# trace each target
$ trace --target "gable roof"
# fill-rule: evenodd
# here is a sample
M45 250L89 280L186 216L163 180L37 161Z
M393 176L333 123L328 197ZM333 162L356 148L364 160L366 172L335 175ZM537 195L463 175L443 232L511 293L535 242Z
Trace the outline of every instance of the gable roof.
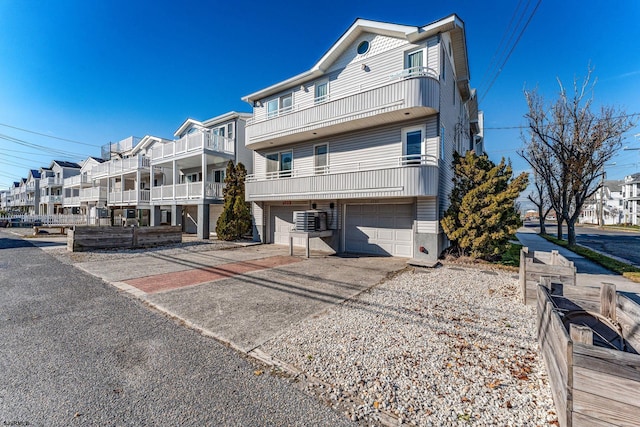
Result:
M193 125L204 127L208 127L226 121L238 118L248 118L252 117L252 114L243 112L230 111L221 115L208 119L204 121L199 121L188 117L174 133L174 137L179 137L183 133L190 127Z
M310 70L246 96L241 99L251 104L258 100L322 76L362 33L371 33L404 39L411 43L416 43L444 32L450 32L454 51L454 65L459 84L463 84L462 91L464 96L469 94L468 81L470 77L464 28L464 23L455 13L444 18L420 27L388 23L358 18Z
M41 178L41 174L39 170L35 169L30 169L29 174L29 176L34 178L35 179L39 179Z
M52 168L54 164L56 164L61 167L66 168L75 168L80 169L81 167L80 165L74 162L55 160L53 160L49 168L50 169Z

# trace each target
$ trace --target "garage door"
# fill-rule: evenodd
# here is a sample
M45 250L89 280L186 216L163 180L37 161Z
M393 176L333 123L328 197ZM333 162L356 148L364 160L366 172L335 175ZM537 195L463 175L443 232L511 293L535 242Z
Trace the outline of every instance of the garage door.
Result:
M413 233L412 229L414 218L414 206L410 204L400 204L396 205L347 205L345 220L345 250L349 252L408 257L413 257Z
M289 231L293 229L294 225L293 216L293 212L296 211L304 210L305 206L271 206L269 216L270 214L270 243L289 245ZM301 238L294 238L294 245L299 246L304 246L306 242Z

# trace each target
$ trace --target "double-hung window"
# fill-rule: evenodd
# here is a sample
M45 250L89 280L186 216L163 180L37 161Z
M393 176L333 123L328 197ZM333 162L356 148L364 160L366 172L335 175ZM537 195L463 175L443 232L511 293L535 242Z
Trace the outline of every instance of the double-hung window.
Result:
M269 118L277 116L280 114L288 112L293 109L293 93L288 93L290 94L283 95L277 98L271 100L267 102L267 117Z
M422 72L424 65L423 58L424 52L422 48L418 50L407 53L406 60L406 71L408 76L414 75L418 75Z
M328 172L328 144L322 144L314 146L314 156L315 174L324 174Z
M328 80L322 80L324 81L316 82L315 87L314 100L315 104L323 103L324 102L328 100Z
M224 183L225 174L225 170L223 169L217 169L219 170L214 170L213 177L213 182L218 183Z
M275 153L271 153L266 155L266 166L267 178L290 177L292 169L292 151L288 150L290 151L286 151Z
M404 163L408 165L422 163L422 156L424 152L424 142L425 130L423 126L407 128L402 130L403 139Z

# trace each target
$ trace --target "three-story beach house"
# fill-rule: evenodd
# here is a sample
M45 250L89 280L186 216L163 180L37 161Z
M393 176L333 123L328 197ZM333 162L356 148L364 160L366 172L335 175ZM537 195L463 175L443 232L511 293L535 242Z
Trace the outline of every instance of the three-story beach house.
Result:
M464 23L455 14L427 25L418 27L357 19L310 70L244 97L253 107L253 115L246 126L246 146L253 151L254 172L246 179L246 199L251 203L256 235L262 242L286 244L293 235L293 244L302 245L309 235L313 249L399 256L429 263L435 260L448 243L439 223L448 204L452 185L454 151L482 150L482 115L479 111L475 90L471 89ZM312 234L291 234L294 229Z
M185 232L197 234L200 239L208 239L222 211L224 181L227 164L231 159L234 163L242 162L248 170L252 170L252 153L245 146L245 122L251 115L247 113L230 112L204 121L188 119L177 129L174 135L177 139L170 141L165 140L155 144L151 151L151 164L154 174L151 190L151 203L153 207L151 214L151 225L169 224L182 226Z

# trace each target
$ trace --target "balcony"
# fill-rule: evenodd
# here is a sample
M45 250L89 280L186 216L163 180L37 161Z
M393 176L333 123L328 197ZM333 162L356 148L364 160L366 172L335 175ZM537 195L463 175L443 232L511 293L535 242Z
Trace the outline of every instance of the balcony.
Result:
M46 187L53 187L62 186L63 182L64 181L60 178L52 177L45 177L47 178L42 178L40 181L40 186L41 188Z
M63 206L68 207L75 207L80 206L80 197L78 196L68 196L70 197L65 196L63 199Z
M150 200L150 190L123 190L125 191L109 192L107 199L109 205L132 205L141 204L145 205L149 204Z
M63 182L65 187L74 187L81 186L84 184L91 184L90 178L86 175L78 175L67 178L65 178Z
M107 189L104 187L91 187L93 188L80 189L80 202L106 202L107 198Z
M52 195L46 196L46 195L41 197L41 203L44 204L58 204L62 203L63 199L63 195Z
M393 158L370 160L345 164L335 164L314 168L274 172L261 175L248 175L245 184L247 201L309 200L355 198L436 196L438 192L439 163L436 157L424 155L422 156L402 156Z
M333 93L321 99L306 103L297 104L261 117L257 116L248 121L246 129L246 146L255 150L276 144L281 145L365 128L429 115L439 112L439 82L437 73L429 68L420 67L414 70L402 70L382 80L342 93Z
M152 149L151 159L154 163L175 158L185 157L191 154L196 154L208 150L227 155L233 156L235 152L234 141L221 135L216 135L209 131L197 131L172 142L156 144Z
M203 189L203 182L193 182L180 184L159 186L152 188L152 202L173 202L191 200L216 199L222 199L224 184L220 183L206 182Z
M35 183L30 183L26 185L26 192L29 193L34 193L36 189L35 188Z
M99 178L118 175L135 172L139 169L149 169L150 165L150 158L143 156L135 156L130 158L120 159L114 159L100 164L93 167L91 173L92 178Z

